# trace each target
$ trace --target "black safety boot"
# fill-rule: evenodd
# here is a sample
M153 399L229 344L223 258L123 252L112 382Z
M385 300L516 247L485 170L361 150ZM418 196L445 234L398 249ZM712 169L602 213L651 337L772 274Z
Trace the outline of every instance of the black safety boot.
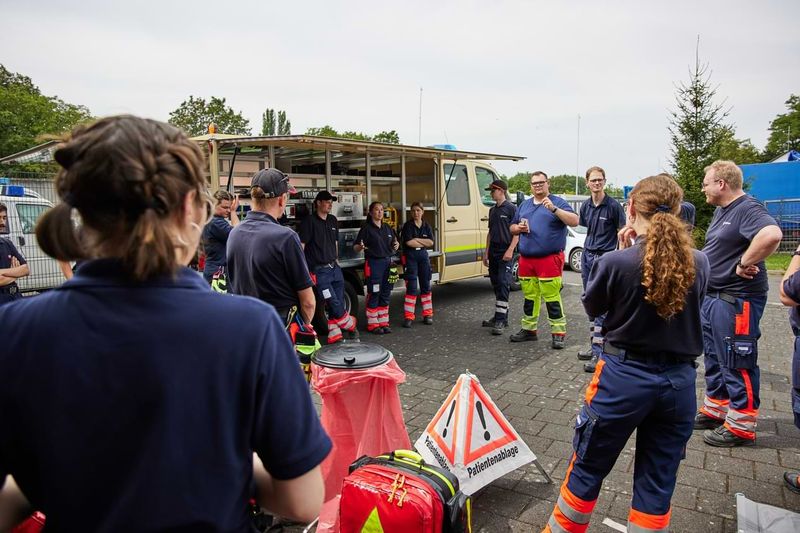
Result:
M351 331L347 332L348 338L351 340L358 340L360 336L359 332L356 328Z
M706 430L703 435L703 439L706 444L717 447L727 447L750 446L755 445L755 439L748 439L738 436L733 433L723 425L713 430Z
M795 493L800 494L800 473L796 472L788 472L788 471L783 474L783 476L786 487L790 490Z
M413 321L409 319L405 319L403 322L402 327L407 328L411 328L412 326Z
M591 360L593 354L591 346L590 345L587 349L578 351L577 356L578 360L587 361Z
M489 320L484 320L482 323L482 327L495 327L495 319L493 318Z
M560 350L565 348L565 335L561 335L553 334L552 337L551 347L556 350Z
M423 317L423 323L426 325L431 325L433 324L433 320L432 316L427 316Z
M387 326L386 326L381 329L383 329L383 333L386 334L392 333L392 330Z
M510 342L517 342L534 341L538 340L538 336L536 331L521 329L520 331L510 336Z
M694 430L714 430L723 425L724 420L711 417L701 412L698 412L694 420Z
M495 323L495 324L491 331L491 334L496 336L503 335L506 327L506 324L502 323Z
M592 356L588 363L584 363L583 367L585 372L590 373L594 373L595 371L598 360L598 356Z
M372 330L371 329L371 333L376 335L380 335L384 334L384 328L380 327L377 328Z

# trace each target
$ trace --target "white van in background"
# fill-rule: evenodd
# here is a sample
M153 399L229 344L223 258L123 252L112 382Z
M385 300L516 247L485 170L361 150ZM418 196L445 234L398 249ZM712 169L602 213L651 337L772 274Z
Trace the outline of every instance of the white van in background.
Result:
M35 226L42 214L54 206L51 202L30 189L18 186L0 184L0 202L6 206L8 211L8 222L5 234L0 234L0 238L9 239L25 258L30 268L30 275L16 280L21 292L27 292L47 290L59 286L65 280L56 260L49 257L39 248L35 234Z

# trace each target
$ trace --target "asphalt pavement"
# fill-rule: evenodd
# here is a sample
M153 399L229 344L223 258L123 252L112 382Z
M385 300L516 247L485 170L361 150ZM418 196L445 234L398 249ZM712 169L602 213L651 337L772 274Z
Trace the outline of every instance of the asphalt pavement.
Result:
M540 320L540 341L511 344L507 336L490 336L490 329L480 327L481 321L493 316L494 298L488 279L473 279L434 287L433 295L435 315L434 326L425 326L418 319L411 330L400 327L402 320L403 291L393 292L390 313L393 334L378 336L362 333L362 340L383 345L392 351L408 379L400 388L407 430L413 444L441 405L460 374L467 370L476 375L491 397L539 459L555 483L549 485L532 464L512 472L483 489L475 498L473 532L541 531L553 507L571 455L574 422L591 375L584 372L575 352L588 345L588 327L580 302L580 275L567 271L562 295L568 319L567 348L560 351L551 350L545 313ZM800 431L793 425L789 391L793 337L788 325L787 311L777 300L778 275L772 275L770 298L761 324L763 336L759 344L761 375L761 398L756 447L724 449L707 446L698 431L689 441L672 502L672 532L736 532L735 494L741 492L753 500L800 512L800 497L784 488L781 474L788 469L800 470ZM602 522L606 518L625 525L631 499L635 435L605 481L588 532L608 532L614 530ZM511 293L509 334L518 330L523 301L521 292ZM704 387L702 366L698 369L697 394L701 400ZM362 298L359 325L365 324Z

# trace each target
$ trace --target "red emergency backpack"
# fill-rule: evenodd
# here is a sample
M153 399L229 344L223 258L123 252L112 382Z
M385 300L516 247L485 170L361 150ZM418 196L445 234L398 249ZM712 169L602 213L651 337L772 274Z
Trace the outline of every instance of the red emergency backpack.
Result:
M355 461L350 468L350 473L343 481L339 510L340 533L368 533L381 531L385 533L471 533L471 498L460 491L458 479L452 473L437 466L429 465L415 452L407 450L399 450L373 458L365 456Z

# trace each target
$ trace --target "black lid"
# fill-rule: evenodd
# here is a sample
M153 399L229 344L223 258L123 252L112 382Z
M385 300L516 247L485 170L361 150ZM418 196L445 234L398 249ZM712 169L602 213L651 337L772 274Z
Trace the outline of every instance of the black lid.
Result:
M383 347L375 344L358 342L352 343L339 343L323 347L315 353L312 359L314 363L322 367L342 369L363 369L375 367L388 362L392 357L392 353Z

